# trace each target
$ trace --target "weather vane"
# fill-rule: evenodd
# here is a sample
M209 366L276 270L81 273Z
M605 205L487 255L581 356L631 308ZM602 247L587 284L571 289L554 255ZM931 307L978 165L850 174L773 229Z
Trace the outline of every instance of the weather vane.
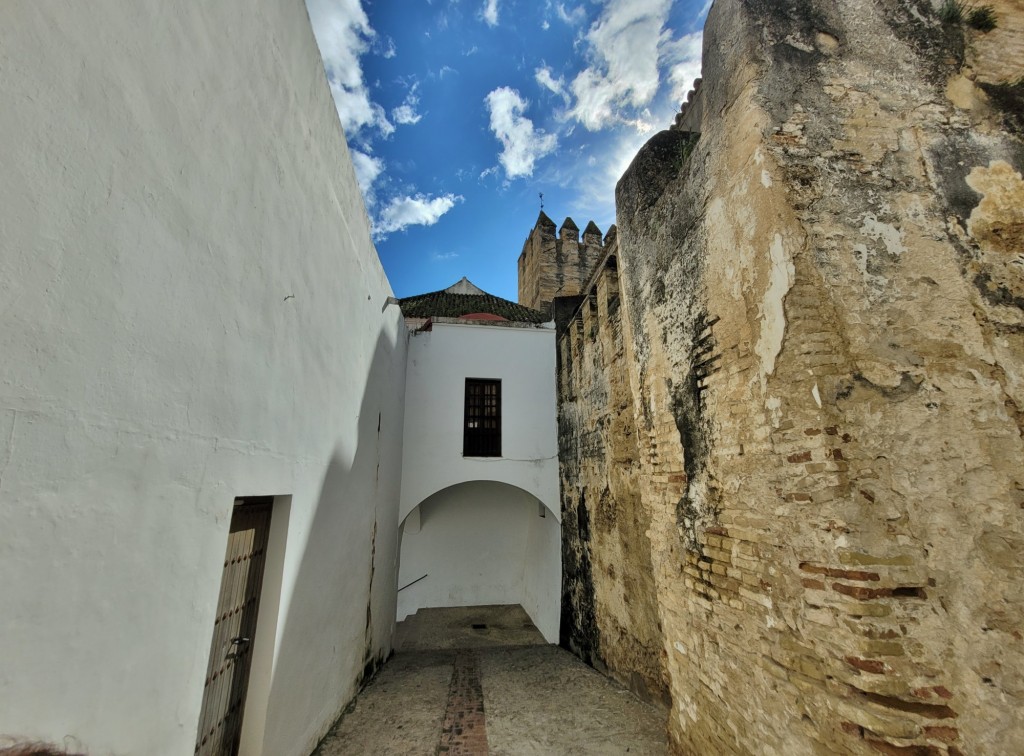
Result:
M539 192L540 205L540 209L543 210L544 206L544 204L543 200L544 196L543 192Z

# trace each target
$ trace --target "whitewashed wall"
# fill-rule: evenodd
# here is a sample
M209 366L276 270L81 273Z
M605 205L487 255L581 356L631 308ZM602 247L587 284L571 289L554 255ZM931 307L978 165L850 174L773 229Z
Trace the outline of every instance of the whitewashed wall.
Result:
M544 507L545 517L540 517L541 505L533 495L503 483L476 481L450 487L428 498L405 523L401 544L400 586L411 585L398 593L398 621L424 607L472 606L494 604L521 604L550 643L557 643L560 614L560 529L554 515Z
M353 693L366 657L386 653L393 627L406 335L395 307L381 313L390 289L378 262L346 147L302 0L219 0L213 3L18 0L0 4L0 503L0 733L71 744L95 754L188 754L193 749L232 500L237 495L278 494L243 742L243 754L305 755Z
M400 586L428 573L430 577L399 593L398 620L422 607L521 603L549 642L557 642L561 572L556 424L554 329L434 323L432 330L411 335L408 356L401 517L406 523L402 542ZM466 458L462 457L465 378L501 379L502 383L502 458ZM546 505L547 518L539 517L538 503Z
M416 333L410 338L407 374L407 397L400 518L404 519L414 507L433 494L458 483L476 480L493 480L519 487L543 502L554 512L559 514L554 329L549 327L531 328L435 323L431 331ZM466 458L462 457L465 382L465 378L502 379L502 458Z
M536 506L531 503L526 509L526 531L522 597L519 602L534 621L538 628L550 643L558 643L561 613L561 524L551 510L546 508L546 518L539 517Z

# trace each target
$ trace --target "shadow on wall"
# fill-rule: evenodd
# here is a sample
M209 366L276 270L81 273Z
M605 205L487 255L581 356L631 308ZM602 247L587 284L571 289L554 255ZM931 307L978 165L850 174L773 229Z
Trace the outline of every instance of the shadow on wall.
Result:
M401 394L404 383L404 337L399 329L398 345L379 334L358 414L349 421L357 426L355 449L342 427L312 511L306 519L304 547L293 504L291 549L302 548L297 568L288 570L284 583L292 588L280 626L278 648L271 682L262 753L275 754L309 752L357 690L360 682L382 663L390 648L394 624L401 452L403 420ZM295 717L302 717L305 743L275 740L279 733L296 733ZM294 555L286 564L296 564Z

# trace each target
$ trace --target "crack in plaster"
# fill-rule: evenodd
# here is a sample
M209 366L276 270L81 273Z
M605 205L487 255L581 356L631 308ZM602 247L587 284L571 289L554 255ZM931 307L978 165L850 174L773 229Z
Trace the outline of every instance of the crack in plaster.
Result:
M11 416L11 423L10 430L7 441L7 455L2 468L0 468L0 491L3 491L3 482L8 468L13 457L14 449L14 443L16 427L17 423L18 411L14 409L7 410Z

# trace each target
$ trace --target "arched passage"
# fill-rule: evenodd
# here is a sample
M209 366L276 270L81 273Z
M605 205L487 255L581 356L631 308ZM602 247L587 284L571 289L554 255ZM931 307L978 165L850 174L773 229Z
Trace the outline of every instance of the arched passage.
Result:
M561 565L560 526L552 511L533 495L517 487L493 481L471 481L446 488L424 499L403 522L401 530L398 606L398 621L422 608L508 604L521 604L548 642L558 642Z

